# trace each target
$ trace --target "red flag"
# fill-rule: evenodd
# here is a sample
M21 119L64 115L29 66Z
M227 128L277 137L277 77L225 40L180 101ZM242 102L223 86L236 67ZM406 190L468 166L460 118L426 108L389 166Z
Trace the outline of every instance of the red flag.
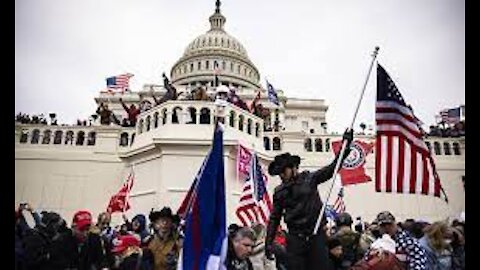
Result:
M261 92L262 91L258 90L254 98L251 102L249 106L249 111L252 113L254 113L255 109L256 106L258 101L260 100L261 96Z
M373 152L374 143L368 143L358 140L352 141L351 148L351 152L342 165L342 167L339 171L341 178L342 184L343 186L348 185L363 183L371 181L370 176L366 175L365 172L364 165L366 161L366 157L369 153ZM342 141L336 141L332 143L333 152L337 155L340 151L342 145Z
M107 212L111 213L116 212L124 212L130 209L130 205L128 200L129 198L129 194L133 186L134 178L133 170L132 172L129 176L127 180L116 194L111 197L109 204L107 208Z

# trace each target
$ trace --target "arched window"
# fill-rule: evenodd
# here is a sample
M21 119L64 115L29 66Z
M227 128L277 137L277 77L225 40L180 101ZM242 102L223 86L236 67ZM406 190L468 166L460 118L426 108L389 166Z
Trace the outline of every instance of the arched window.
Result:
M57 130L56 132L55 130L54 137L54 142L52 143L57 144L61 144L63 135L63 131L59 130Z
M279 137L275 137L273 140L273 150L280 151L281 149L281 141Z
M444 142L443 144L444 150L445 155L451 155L451 153L450 144L448 142Z
M240 131L243 131L244 129L244 117L245 116L241 115L237 118L239 118L238 127Z
M434 149L435 155L441 155L441 150L440 143L438 142L434 142Z
M315 151L318 152L323 152L323 148L322 139L318 138L316 139L315 140Z
M194 65L192 62L190 65L190 72L192 72L194 67Z
M120 137L120 141L119 145L122 146L128 146L128 142L129 134L127 132L123 132Z
M210 124L210 109L206 108L202 108L200 111L200 124Z
M257 123L255 125L255 136L258 137L259 137L260 133L260 125L261 124Z
M209 67L209 61L207 59L206 64L206 68L208 71Z
M197 65L197 69L200 70L201 70L201 62L198 62Z
M232 61L230 64L230 71L233 72L234 70L234 64Z
M154 114L154 128L158 128L158 122L159 114L160 113L156 112Z
M167 120L167 109L163 109L162 112L162 125L165 125Z
M229 119L229 123L230 127L234 127L235 116L235 112L234 111L230 111Z
M252 134L252 121L253 120L249 119L247 121L247 132L248 134Z
M459 143L455 142L453 144L453 150L455 155L461 155Z
M240 74L240 71L241 67L239 64L237 67L237 73Z
M221 45L223 48L224 44L224 40L225 39L221 38Z
M40 130L36 129L34 131L33 129L31 140L31 144L38 144L40 135Z
M87 145L95 145L96 141L96 133L92 131L93 132L89 132L88 134Z
M132 133L131 138L130 145L132 145L134 141L135 137L135 133Z
M222 61L222 70L226 70L226 62L224 61Z
M176 107L173 109L172 116L172 123L177 124L179 123L179 116L181 115L182 109L181 107Z
M143 132L144 120L142 119L141 118L138 124L138 133L141 134Z
M28 131L26 131L22 130L21 136L20 139L20 143L26 143L28 140Z
M82 145L84 144L85 136L85 132L83 131L79 131L77 134L76 145Z
M72 131L67 131L66 133L65 144L69 144L72 145L73 143L73 138L74 132Z
M51 132L52 134L51 130L45 130L43 135L42 144L49 144L51 139Z
M304 147L307 152L312 152L312 140L310 138L306 138L304 142Z
M146 118L146 124L145 122L146 126L146 130L147 132L150 131L151 117L149 114Z
M327 138L325 141L325 151L328 152L330 151L330 139Z
M188 119L187 124L196 124L197 120L196 114L197 112L196 108L192 107L190 107L189 106L188 111L189 109L190 119Z
M427 147L429 152L431 152L432 148L431 150L431 143L428 141L425 142L425 143Z
M266 150L270 150L270 139L271 138L267 137L262 138L264 139L264 149Z

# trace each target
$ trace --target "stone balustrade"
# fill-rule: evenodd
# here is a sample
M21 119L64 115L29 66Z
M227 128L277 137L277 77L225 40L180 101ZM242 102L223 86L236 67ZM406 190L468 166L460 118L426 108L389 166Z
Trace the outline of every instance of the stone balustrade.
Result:
M161 128L166 125L213 125L215 122L215 118L218 113L222 113L225 117L224 123L226 127L234 128L239 131L258 138L263 137L263 119L252 114L229 103L225 103L225 107L223 108L222 112L218 111L219 107L213 102L207 101L189 101L187 102L179 100L180 101L168 101L145 112L139 115L137 119L136 132L137 136L142 136L142 134L148 133L153 130Z

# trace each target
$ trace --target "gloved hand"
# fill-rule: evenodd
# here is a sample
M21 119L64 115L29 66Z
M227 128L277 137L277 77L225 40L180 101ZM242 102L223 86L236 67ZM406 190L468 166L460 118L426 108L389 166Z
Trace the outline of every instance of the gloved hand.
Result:
M266 245L265 250L265 257L269 260L274 260L273 250L273 246L271 245Z
M347 145L348 145L352 142L353 138L353 129L349 129L347 128L343 135L342 141L343 140L347 140Z

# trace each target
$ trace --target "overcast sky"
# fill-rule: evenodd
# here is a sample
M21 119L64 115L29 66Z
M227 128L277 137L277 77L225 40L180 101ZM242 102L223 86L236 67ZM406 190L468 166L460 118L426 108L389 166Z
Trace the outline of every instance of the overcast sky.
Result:
M327 121L331 130L340 131L349 125L371 60L370 55L376 45L381 46L378 60L387 70L408 103L412 105L418 117L428 125L434 122L434 116L442 109L465 104L465 0L299 0L295 1L261 0L222 0L221 11L227 19L225 29L245 46L250 58L260 71L263 85L265 76L277 88L283 89L288 97L321 98L328 104ZM56 112L61 122L72 123L78 118L87 119L95 110L94 97L105 88L105 77L126 72L134 73L131 90L137 91L146 83L162 83L161 75L164 70L167 74L192 40L209 29L208 17L214 12L214 0L16 0L15 17L15 59L15 111L33 114ZM374 124L374 114L376 75L373 71L355 128L362 122Z

